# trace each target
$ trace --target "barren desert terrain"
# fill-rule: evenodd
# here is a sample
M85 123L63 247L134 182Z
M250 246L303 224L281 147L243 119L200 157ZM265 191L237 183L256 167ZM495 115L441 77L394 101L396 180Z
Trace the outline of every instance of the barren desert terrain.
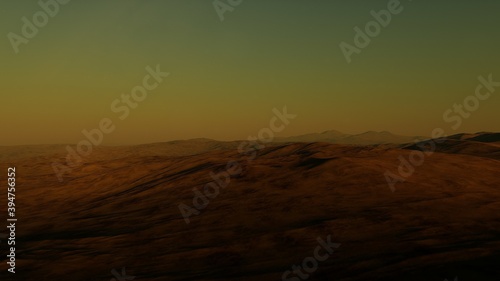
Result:
M129 280L146 281L175 280L396 280L461 280L498 280L500 255L500 139L497 133L451 137L436 146L436 152L426 158L404 182L398 182L393 193L383 175L388 171L398 172L399 157L407 158L420 147L413 144L389 146L385 145L366 145L362 146L316 142L272 143L255 152L254 157L238 152L238 142L217 142L204 139L128 147L99 147L59 183L51 166L52 161L64 159L64 146L1 147L2 170L15 165L17 178L16 201L18 214L16 280ZM319 240L329 238L339 246L309 274L305 278L292 274L283 279L283 274L313 255ZM216 182L213 175L219 175L219 189L197 202L204 207L197 209L192 201L197 196L193 189L203 192L207 183ZM187 224L179 208L180 203L195 209ZM8 280L6 257L2 254L0 268L1 280ZM232 160L235 173L229 178L221 177ZM128 277L117 278L111 271L121 273L124 267ZM5 177L1 177L1 185L6 186ZM2 252L8 248L2 240Z

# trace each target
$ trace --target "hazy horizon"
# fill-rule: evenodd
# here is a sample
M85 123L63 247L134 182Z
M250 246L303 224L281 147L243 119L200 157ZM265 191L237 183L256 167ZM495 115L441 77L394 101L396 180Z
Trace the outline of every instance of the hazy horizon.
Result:
M407 135L397 134L392 132L386 131L369 131L349 133L342 132L335 130L327 130L320 132L311 132L302 134L294 135L286 135L286 134L277 136L272 142L280 142L284 139L292 138L297 137L308 135L319 135L327 132L336 131L346 136L357 136L362 135L366 133L389 133L394 136L401 137L415 137L415 141L421 141L427 139L432 139L432 137L428 135ZM110 147L127 146L144 145L182 141L205 140L220 142L244 142L248 140L248 136L240 138L232 139L219 139L209 138L201 136L201 137L188 138L180 139L169 139L157 141L148 142L128 143L109 143L98 146L106 146ZM21 146L33 146L72 145L76 145L77 143L22 143L18 144L0 144L0 147ZM496 134L500 132L486 131L482 131L478 132L455 132L451 134L446 134L443 136L444 138L456 135L464 134L466 135L485 134L492 133ZM79 141L86 140L83 136ZM252 134L253 136L256 134Z

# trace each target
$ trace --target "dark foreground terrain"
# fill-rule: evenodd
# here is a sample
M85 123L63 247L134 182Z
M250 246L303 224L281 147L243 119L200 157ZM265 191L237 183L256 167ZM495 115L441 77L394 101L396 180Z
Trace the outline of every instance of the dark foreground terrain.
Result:
M401 156L407 159L419 146L353 146L325 143L301 143L273 144L259 150L255 158L239 153L235 143L218 143L198 139L190 144L161 144L128 148L99 148L59 183L50 163L64 158L64 147L0 147L3 175L9 165L17 166L17 261L15 279L7 270L5 240L1 244L0 280L86 280L133 280L114 276L112 271L122 274L122 268L137 281L176 280L282 280L283 273L314 254L319 238L326 240L329 235L339 246L307 276L307 280L455 280L500 280L500 144L498 136L480 137L476 135L451 138L437 146L437 152L427 157L404 182L397 183L392 193L384 175L387 170L397 174ZM208 202L187 224L179 209L181 203L193 208L194 188L202 191L206 184L215 181L210 174L220 175L225 172L228 161L237 161L238 172ZM4 191L7 179L2 175L0 183ZM288 280L304 280L292 273ZM169 149L173 145L182 145L182 149ZM7 202L2 191L1 202ZM0 218L5 222L5 211Z

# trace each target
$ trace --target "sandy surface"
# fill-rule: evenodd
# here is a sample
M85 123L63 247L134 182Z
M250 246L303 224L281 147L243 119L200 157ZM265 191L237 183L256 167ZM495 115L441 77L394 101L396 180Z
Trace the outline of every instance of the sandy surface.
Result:
M17 209L18 215L16 280L113 280L112 270L126 268L126 272L137 280L281 280L284 272L313 254L318 245L317 238L325 239L331 234L332 241L342 244L306 280L454 280L498 280L500 256L500 167L498 142L485 142L466 140L452 140L460 143L445 143L403 182L396 185L395 193L391 191L384 177L386 170L397 172L400 156L407 158L414 151L408 146L402 149L379 146L360 147L320 143L277 144L260 150L253 160L237 151L236 145L203 146L191 154L188 150L175 156L160 144L130 148L99 148L60 183L49 164L64 157L64 150L56 147L52 150L21 147L0 148L3 156L2 171L10 165L17 166ZM224 171L228 161L237 161L241 169L208 205L186 223L179 210L179 204L193 205L193 187L203 191L204 185L212 181L210 174ZM6 243L1 243L0 280L9 280L5 255ZM5 193L1 193L0 201L6 202ZM6 186L5 177L1 177L1 186ZM5 222L5 211L0 218Z

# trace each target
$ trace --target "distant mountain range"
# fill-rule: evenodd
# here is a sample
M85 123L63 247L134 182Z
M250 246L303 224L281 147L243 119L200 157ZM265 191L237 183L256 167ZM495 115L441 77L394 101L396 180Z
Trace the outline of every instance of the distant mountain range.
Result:
M320 133L315 133L296 136L280 138L275 139L276 142L324 142L340 144L361 145L390 144L397 144L412 143L418 140L428 139L427 137L417 136L406 136L396 135L386 131L379 132L371 131L359 134L345 134L334 130L331 130Z
M123 146L104 146L94 147L92 157L98 159L109 157L114 158L141 156L186 156L195 155L212 151L237 150L243 140L225 141L220 141L204 138L178 140L147 144ZM430 138L419 136L406 136L396 135L386 131L379 132L371 131L359 134L345 134L334 130L330 130L322 133L314 133L288 137L275 138L273 143L267 143L265 147L276 146L289 143L315 143L319 142L336 144L361 146L368 145L382 145L387 148L420 149L415 144ZM445 141L440 143L437 148L437 152L447 152L469 154L479 154L497 157L497 148L500 144L500 133L481 132L473 134L464 133L448 136ZM74 147L75 144L61 145L35 145L13 146L0 146L0 162L8 162L14 159L27 159L35 156L40 157L50 156L62 159L67 155L66 146ZM488 154L494 149L495 154ZM106 150L104 154L98 153Z

